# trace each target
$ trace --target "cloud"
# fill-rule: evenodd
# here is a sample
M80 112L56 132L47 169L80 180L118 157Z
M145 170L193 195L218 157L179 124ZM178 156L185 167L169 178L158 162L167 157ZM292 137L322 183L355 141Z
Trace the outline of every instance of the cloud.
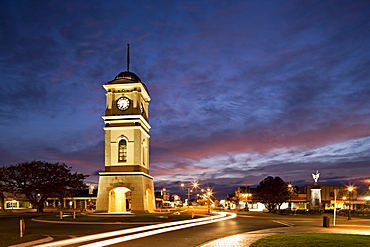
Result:
M307 149L296 149L298 148L272 150L266 153L240 153L215 156L198 160L196 159L192 160L188 159L183 163L179 162L172 165L167 164L163 169L167 170L164 174L157 166L161 166L161 163L154 163L152 169L156 171L156 178L160 181L171 181L175 182L188 181L195 178L201 178L203 183L211 181L219 187L224 183L234 185L237 180L240 186L244 185L253 186L257 185L264 177L271 176L279 176L286 181L291 181L297 186L302 186L311 183L311 174L318 169L321 174L320 181L325 184L347 184L357 176L356 174L365 174L367 170L366 162L369 158L370 144L370 137L366 137L307 150L312 154L306 157ZM366 179L361 175L357 177L359 186ZM178 167L171 171L170 175L168 172L168 167ZM206 171L204 168L210 168Z
M119 1L102 4L97 0L87 3L51 1L46 4L32 1L4 2L0 12L4 20L1 24L0 51L0 116L2 164L10 164L40 158L70 163L76 169L93 174L103 166L103 120L105 95L102 86L126 68L126 44L131 43L131 70L137 74L148 87L152 100L150 104L150 136L151 172L159 186L169 184L175 189L177 181L201 179L226 193L239 185L254 186L270 174L300 184L311 183L311 170L322 170L324 182L344 183L346 179L356 179L364 184L368 158L370 107L369 65L368 36L370 3L361 0L328 2L247 2L230 3L217 1L190 3L160 1L154 5L141 1L125 3Z

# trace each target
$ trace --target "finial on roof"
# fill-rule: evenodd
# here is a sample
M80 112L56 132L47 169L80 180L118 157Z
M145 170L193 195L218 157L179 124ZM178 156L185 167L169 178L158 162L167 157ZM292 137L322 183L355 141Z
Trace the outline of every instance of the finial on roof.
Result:
M127 71L129 71L130 63L130 44L127 44Z

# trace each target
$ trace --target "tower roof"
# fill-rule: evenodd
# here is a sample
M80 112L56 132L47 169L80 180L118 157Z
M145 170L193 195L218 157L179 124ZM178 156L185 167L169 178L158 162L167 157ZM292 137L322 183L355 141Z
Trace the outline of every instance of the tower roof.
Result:
M115 79L107 83L110 84L119 83L119 84L124 83L126 83L121 81L126 79L127 83L142 83L141 79L134 73L129 71L123 71L125 72L120 72L115 78Z
M107 84L109 85L116 84L120 84L139 83L143 85L145 89L148 93L149 94L148 90L146 86L136 74L132 72L128 71L123 71L125 72L121 72L116 76L114 80L108 82Z

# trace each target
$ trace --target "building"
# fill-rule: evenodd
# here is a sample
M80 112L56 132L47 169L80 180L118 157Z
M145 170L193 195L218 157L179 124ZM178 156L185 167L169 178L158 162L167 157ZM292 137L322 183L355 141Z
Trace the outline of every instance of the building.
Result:
M98 194L96 210L100 212L117 213L124 213L128 212L139 213L153 212L155 208L154 186L153 177L149 175L149 131L151 127L148 122L149 114L148 116L150 98L148 90L146 86L136 74L129 72L129 67L127 71L119 73L114 79L103 86L106 91L106 107L104 119L105 145L105 171L100 173Z
M81 211L91 211L95 210L96 204L97 194L97 190L95 189L92 191L86 190L80 191L78 195L61 199L59 198L48 198L45 204L45 211L53 211L63 209L63 210L67 209L71 209ZM32 205L27 198L23 195L15 195L11 193L4 192L4 210L31 210L33 209Z
M281 206L281 209L289 209L294 211L299 210L305 210L312 209L311 205L312 201L312 188L320 190L320 205L318 209L327 210L333 210L334 208L341 209L346 209L350 207L354 209L370 203L370 196L369 192L364 192L362 197L358 197L357 191L357 187L354 186L352 191L348 191L349 186L339 185L320 185L314 184L312 185L306 185L302 187L297 187L293 188L288 186L288 189L292 188L297 193L291 193L291 196L288 201ZM229 203L228 207L232 209L247 209L251 211L261 211L265 210L264 205L257 201L253 197L254 189L247 187L238 187L233 194L229 195ZM369 193L369 197L365 196Z

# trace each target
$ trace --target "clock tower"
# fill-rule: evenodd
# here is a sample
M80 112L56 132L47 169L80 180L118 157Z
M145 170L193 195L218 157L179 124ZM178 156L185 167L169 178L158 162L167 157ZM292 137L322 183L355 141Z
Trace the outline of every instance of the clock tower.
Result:
M100 212L119 213L131 212L134 213L142 213L153 212L155 208L154 186L153 177L149 175L149 131L151 127L148 121L148 109L150 98L149 93L145 85L138 76L128 70L120 73L114 79L103 86L106 92L106 107L104 119L105 145L105 171L99 173L99 186L96 211Z

